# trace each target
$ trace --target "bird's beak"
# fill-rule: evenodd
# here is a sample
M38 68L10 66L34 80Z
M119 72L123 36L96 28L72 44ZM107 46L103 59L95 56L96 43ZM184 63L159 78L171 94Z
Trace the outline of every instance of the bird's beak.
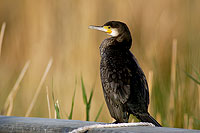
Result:
M95 26L91 25L87 28L92 29L99 30L100 31L107 32L107 29L104 28L104 26Z

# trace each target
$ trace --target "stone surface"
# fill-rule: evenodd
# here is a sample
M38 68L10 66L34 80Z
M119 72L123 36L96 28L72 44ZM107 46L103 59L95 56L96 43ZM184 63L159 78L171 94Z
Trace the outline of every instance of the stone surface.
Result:
M42 118L22 117L18 117L10 116L12 117L4 116L0 116L0 132L2 133L6 132L23 133L55 133L53 132L60 133L66 133L80 127L96 124L106 124L104 123L91 122L74 120L54 119ZM179 133L200 132L200 130L191 130L175 128L156 127L144 126L139 126L135 127L130 127L112 128L108 128L92 129L87 132L90 133L98 133L102 132L109 133L118 133L116 132L126 133L130 132L135 133L158 133L165 132L163 133L175 132Z

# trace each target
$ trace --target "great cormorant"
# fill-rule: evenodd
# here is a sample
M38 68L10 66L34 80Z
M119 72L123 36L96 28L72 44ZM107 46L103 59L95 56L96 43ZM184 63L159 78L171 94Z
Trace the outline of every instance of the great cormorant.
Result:
M132 44L132 40L130 32L126 24L118 21L110 21L101 26L90 26L88 28L102 31L106 33L112 37L106 39L101 43L100 48L100 53L101 57L100 68L101 79L105 100L107 104L110 113L112 117L116 120L115 123L119 123L128 122L129 117L130 113L143 122L148 122L152 123L156 126L162 126L148 113L149 97L149 91L147 82L144 73L138 63L134 55L129 50Z

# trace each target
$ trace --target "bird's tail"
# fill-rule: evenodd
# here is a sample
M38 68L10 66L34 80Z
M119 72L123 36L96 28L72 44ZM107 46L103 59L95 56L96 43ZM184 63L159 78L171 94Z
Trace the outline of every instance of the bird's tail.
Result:
M140 115L136 117L143 122L149 122L153 124L158 127L163 127L149 114L147 115Z

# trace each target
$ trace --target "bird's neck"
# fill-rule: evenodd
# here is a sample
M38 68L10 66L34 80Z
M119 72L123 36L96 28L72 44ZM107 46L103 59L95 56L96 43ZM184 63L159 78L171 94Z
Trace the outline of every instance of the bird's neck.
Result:
M116 37L116 42L117 40L118 44L122 44L126 49L130 49L130 48L132 44L132 40L130 32L129 34L124 34L126 33L122 34Z
M130 42L131 44L132 40L130 33L128 34L124 33L119 35L116 37L116 40L119 42Z
M117 53L121 53L123 51L129 51L129 50L131 46L132 40L130 39L131 40L126 40L126 39L122 41L119 42L117 39L117 37L110 37L112 38L108 38L103 41L100 46L100 53L101 57L102 57L110 53L110 52L114 53L113 52Z

